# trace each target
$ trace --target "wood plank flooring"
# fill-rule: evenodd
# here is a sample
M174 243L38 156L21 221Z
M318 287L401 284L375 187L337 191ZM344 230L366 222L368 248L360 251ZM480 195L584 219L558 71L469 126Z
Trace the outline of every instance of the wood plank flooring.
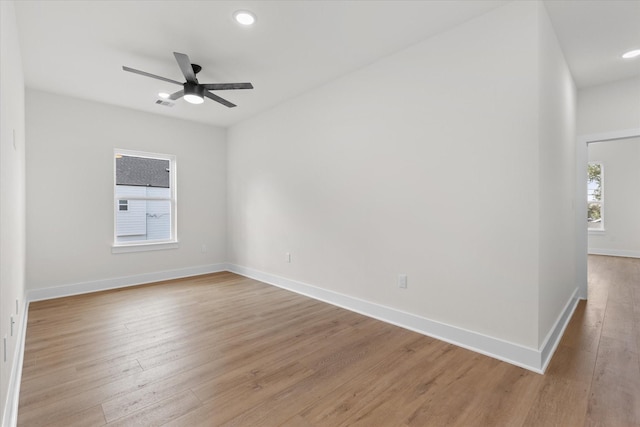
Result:
M222 273L30 304L18 419L19 426L375 426L640 426L640 259L591 256L589 260L590 300L581 302L545 375L539 375L443 342L230 273Z

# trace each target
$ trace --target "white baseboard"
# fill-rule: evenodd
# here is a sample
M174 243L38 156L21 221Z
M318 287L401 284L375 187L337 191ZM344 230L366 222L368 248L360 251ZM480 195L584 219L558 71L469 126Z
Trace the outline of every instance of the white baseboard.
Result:
M578 303L577 287L574 291L539 349L524 346L504 340L440 322L390 307L324 289L300 282L246 267L230 264L220 263L174 270L142 274L73 284L51 288L29 290L20 340L19 368L16 372L21 372L28 302L81 294L217 272L228 271L288 290L429 336L538 373L543 373L547 366ZM16 416L17 414L17 397L20 382L18 377L15 390Z
M578 294L580 289L576 287L556 321L544 340L540 350L542 366L542 372L545 371L554 353L558 346L566 328L574 313L580 299Z
M223 263L219 263L185 268L120 277L78 283L49 288L33 289L28 291L27 297L28 301L37 301L101 291L168 280L224 271L227 271L227 264Z
M9 382L7 395L2 420L2 427L15 427L17 423L19 396L23 363L27 321L28 319L28 302L25 300L22 307L22 316L17 338Z
M383 305L370 302L289 279L241 266L229 264L228 270L235 273L276 286L374 318L477 352L538 373L543 373L557 346L564 330L574 311L578 301L576 288L546 339L543 345L540 349L531 348L454 326L432 320Z
M588 254L593 255L597 255L614 256L621 257L640 258L640 251L636 251L615 249L590 248L588 250Z

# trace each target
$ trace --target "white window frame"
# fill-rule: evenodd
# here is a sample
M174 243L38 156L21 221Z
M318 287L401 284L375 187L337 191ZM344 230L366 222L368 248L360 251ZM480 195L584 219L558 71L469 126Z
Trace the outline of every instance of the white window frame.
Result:
M594 202L600 204L600 212L601 218L600 223L600 227L596 228L588 228L588 232L594 234L600 234L605 232L605 188L605 180L604 165L602 161L589 161L588 165L600 165L600 182L601 198L599 202ZM589 203L594 203L588 200L588 192L587 194L587 213Z
M176 155L155 153L115 148L113 158L113 193L114 201L113 232L113 238L112 253L120 253L175 249L179 247L177 235L177 180ZM170 198L144 197L135 197L127 196L127 200L168 200L171 204L171 222L170 239L160 240L121 242L117 242L117 214L119 207L119 199L116 195L116 158L119 156L126 156L146 158L166 160L170 161Z

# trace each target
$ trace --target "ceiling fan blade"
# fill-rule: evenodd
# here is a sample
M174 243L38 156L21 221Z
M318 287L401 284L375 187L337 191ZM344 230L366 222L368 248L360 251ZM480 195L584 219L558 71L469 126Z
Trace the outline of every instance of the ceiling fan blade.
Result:
M159 76L153 74L123 66L123 70L145 76L172 83L180 85L183 85L183 83L174 80Z
M176 100L184 96L184 90L180 90L174 93L169 96L169 99L174 100Z
M194 83L198 83L196 76L192 67L191 62L188 55L176 52L173 53L183 74L187 82Z
M222 83L218 84L210 83L208 84L199 84L203 87L208 90L225 90L246 89L253 89L253 85L250 83Z
M212 93L206 90L205 89L204 94L205 96L230 108L236 107L236 105Z

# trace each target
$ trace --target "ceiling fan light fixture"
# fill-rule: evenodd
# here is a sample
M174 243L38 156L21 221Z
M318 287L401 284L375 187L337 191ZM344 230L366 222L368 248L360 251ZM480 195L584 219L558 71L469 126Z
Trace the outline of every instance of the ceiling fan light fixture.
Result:
M196 84L187 82L183 85L184 89L184 100L192 104L202 104L204 101L204 91L205 91L203 87Z
M186 101L192 104L201 104L204 102L204 98L201 97L195 94L187 94L183 96L185 100Z
M631 50L627 52L622 55L622 58L627 59L631 59L640 56L640 49L634 49L636 50Z
M234 12L233 16L235 21L244 26L250 26L254 24L256 20L255 16L252 12L244 10L239 10L235 12Z

